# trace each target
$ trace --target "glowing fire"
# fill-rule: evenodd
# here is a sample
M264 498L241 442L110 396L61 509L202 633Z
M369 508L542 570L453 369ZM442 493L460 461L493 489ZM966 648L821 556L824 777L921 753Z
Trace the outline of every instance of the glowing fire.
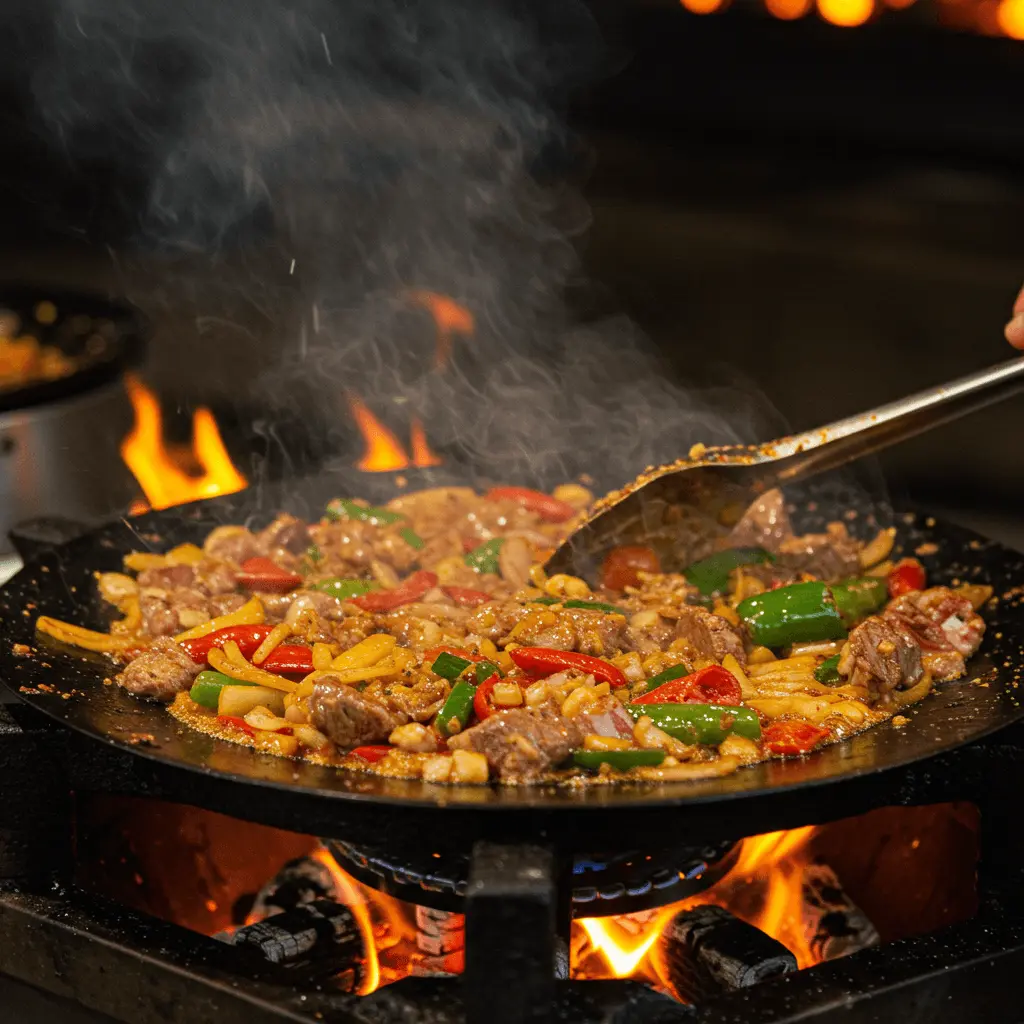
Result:
M161 407L156 396L137 376L127 375L126 386L136 419L133 428L121 444L121 455L145 494L146 503L137 502L132 508L133 514L151 508L158 509L241 490L247 486L247 480L234 466L224 444L212 412L203 406L193 413L191 449L181 454L173 452L164 442ZM184 468L193 462L200 472L193 473Z
M358 469L369 472L388 472L407 468L411 465L420 468L440 465L443 460L430 449L422 422L416 418L411 421L410 436L411 457L393 432L379 420L362 400L353 394L348 394L348 403L354 420L365 443L365 452L356 464Z
M583 918L573 924L587 936L584 943L577 934L572 947L583 950L575 964L583 977L645 978L656 983L661 982L657 965L650 956L653 947L670 920L682 910L709 903L725 906L735 914L779 941L793 952L800 967L811 966L815 961L808 948L800 927L801 868L807 861L807 845L817 829L810 827L752 837L743 841L735 864L724 878L698 896L660 908L641 923L634 933L623 926L622 920L615 918ZM593 952L599 953L606 971L594 966Z
M446 365L452 354L455 334L469 335L473 333L475 326L473 315L464 307L457 303L450 297L430 291L418 290L409 294L411 299L428 310L434 319L437 333L437 339L434 364L435 370L440 370Z

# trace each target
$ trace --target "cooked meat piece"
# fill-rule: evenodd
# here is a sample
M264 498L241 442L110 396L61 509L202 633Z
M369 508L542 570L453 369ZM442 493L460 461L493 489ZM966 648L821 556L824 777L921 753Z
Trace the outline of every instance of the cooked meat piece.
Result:
M245 604L248 599L245 595L234 593L227 593L213 596L209 598L208 603L211 615L216 616L224 615L237 610Z
M317 591L302 591L297 597L293 597L283 619L291 625L296 624L304 613L313 612L320 618L331 620L342 620L346 615L342 602L331 596Z
M138 574L137 580L140 590L155 589L169 591L174 589L191 587L195 579L195 568L190 565L177 565L154 569L147 569Z
M608 696L600 699L578 715L575 720L584 734L593 734L606 737L632 738L634 721L617 698Z
M834 522L827 525L827 532L823 534L810 534L794 537L782 542L777 549L778 565L796 572L805 572L825 580L836 580L856 574L859 570L858 554L863 545L857 539L850 537L843 523Z
M534 605L513 603L500 604L488 603L476 609L466 622L467 631L496 642L508 634L523 618L537 610L538 606Z
M726 654L732 654L742 666L747 662L743 639L739 631L725 619L697 606L683 606L676 627L676 637L685 641L684 653L695 659L721 661Z
M148 594L142 593L139 599L139 605L145 633L154 637L171 636L179 631L178 617L175 611L169 604L166 598L166 592L162 592Z
M674 623L658 615L654 620L637 625L630 624L626 630L626 646L642 653L664 650L675 636L676 627Z
M841 674L848 677L850 684L867 686L870 700L882 704L889 703L893 690L910 688L922 678L923 670L920 647L911 635L893 622L873 615L866 619L851 632L838 667Z
M306 523L287 513L282 513L268 526L256 535L257 542L262 550L268 554L281 549L293 555L301 555L310 547L311 541L309 528Z
M361 745L386 742L393 729L409 721L409 716L392 708L385 698L378 695L360 692L352 686L332 681L330 674L324 674L316 683L309 701L311 722L341 748L350 748Z
M778 488L767 491L749 507L729 535L726 547L761 547L776 554L783 542L793 539L793 532L782 492Z
M238 565L250 558L263 554L257 538L246 528L239 526L222 526L213 530L206 539L203 545L204 552L212 558Z
M985 631L985 622L975 611L970 601L949 588L940 586L906 594L891 601L883 613L885 618L898 622L914 636L925 650L944 651L954 650L967 658L977 650Z
M154 641L150 648L134 659L116 678L117 683L134 694L156 700L169 701L178 693L189 688L202 667L194 662L182 648L171 640L161 637Z
M965 656L954 650L947 651L923 651L922 660L924 667L931 673L934 680L940 682L955 680L964 674L966 667Z
M621 650L626 641L627 621L623 616L585 609L565 609L558 611L542 607L520 621L514 636L510 634L501 639L501 643L511 640L524 645L554 648L567 651L575 651L594 656L606 656Z
M566 759L574 748L578 747L583 740L576 722L548 711L537 712L516 709L493 715L485 721L449 738L449 748L475 750L484 754L491 768L503 779L516 778L525 780L536 777Z
M194 585L209 595L233 594L237 588L237 573L231 566L222 561L211 559L204 559L194 566Z
M445 679L423 679L412 684L394 683L389 684L371 683L364 692L368 695L381 694L389 707L415 721L423 722L433 717L440 709L450 692L451 686Z

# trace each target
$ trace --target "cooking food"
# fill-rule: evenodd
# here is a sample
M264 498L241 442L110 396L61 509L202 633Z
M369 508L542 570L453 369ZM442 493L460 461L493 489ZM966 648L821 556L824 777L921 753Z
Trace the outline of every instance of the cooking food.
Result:
M172 716L192 728L279 756L304 758L350 770L450 784L560 782L568 785L714 777L771 757L800 756L889 719L941 683L960 677L986 629L977 609L992 595L989 586L928 587L922 565L913 558L893 559L895 529L882 530L865 543L836 521L823 534L795 535L780 491L768 491L732 527L702 541L685 573L662 573L655 551L637 546L611 551L595 588L577 577L546 575L540 565L593 500L586 489L570 484L548 494L505 486L480 495L466 487L413 492L379 508L349 498L334 500L315 524L284 514L259 533L232 524L215 528L200 546L185 544L163 554L136 551L125 557L125 573L98 574L99 593L121 616L105 634L42 616L36 626L44 638L107 654L119 667L115 682L140 698L165 701Z
M8 310L0 310L0 391L20 388L32 383L55 380L71 375L78 367L79 361L66 354L61 348L43 342L27 329L20 333L21 321L17 314ZM49 302L40 302L35 309L35 318L40 325L49 326L57 317L57 309Z

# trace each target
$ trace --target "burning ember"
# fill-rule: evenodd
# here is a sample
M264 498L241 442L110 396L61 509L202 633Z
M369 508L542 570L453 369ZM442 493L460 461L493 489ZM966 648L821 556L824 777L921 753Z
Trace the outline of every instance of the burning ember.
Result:
M234 465L225 447L212 412L203 406L193 412L191 446L183 449L170 447L164 442L162 414L158 398L137 376L127 375L126 387L135 415L134 427L121 444L121 455L142 489L147 501L134 503L130 512L137 514L150 508L158 509L242 490L247 486L247 481Z

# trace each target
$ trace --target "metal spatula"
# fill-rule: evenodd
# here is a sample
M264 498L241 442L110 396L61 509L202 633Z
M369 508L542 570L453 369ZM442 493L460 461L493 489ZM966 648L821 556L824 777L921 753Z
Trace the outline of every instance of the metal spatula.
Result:
M679 570L689 563L699 539L723 528L731 518L769 488L796 483L841 466L1005 398L1024 388L1024 358L1017 358L823 427L754 447L731 446L712 448L645 474L599 501L591 517L556 550L545 566L548 573L565 572L592 578L608 550L623 545L645 545L658 551L663 571ZM1024 448L1024 438L1008 438L1006 444Z

